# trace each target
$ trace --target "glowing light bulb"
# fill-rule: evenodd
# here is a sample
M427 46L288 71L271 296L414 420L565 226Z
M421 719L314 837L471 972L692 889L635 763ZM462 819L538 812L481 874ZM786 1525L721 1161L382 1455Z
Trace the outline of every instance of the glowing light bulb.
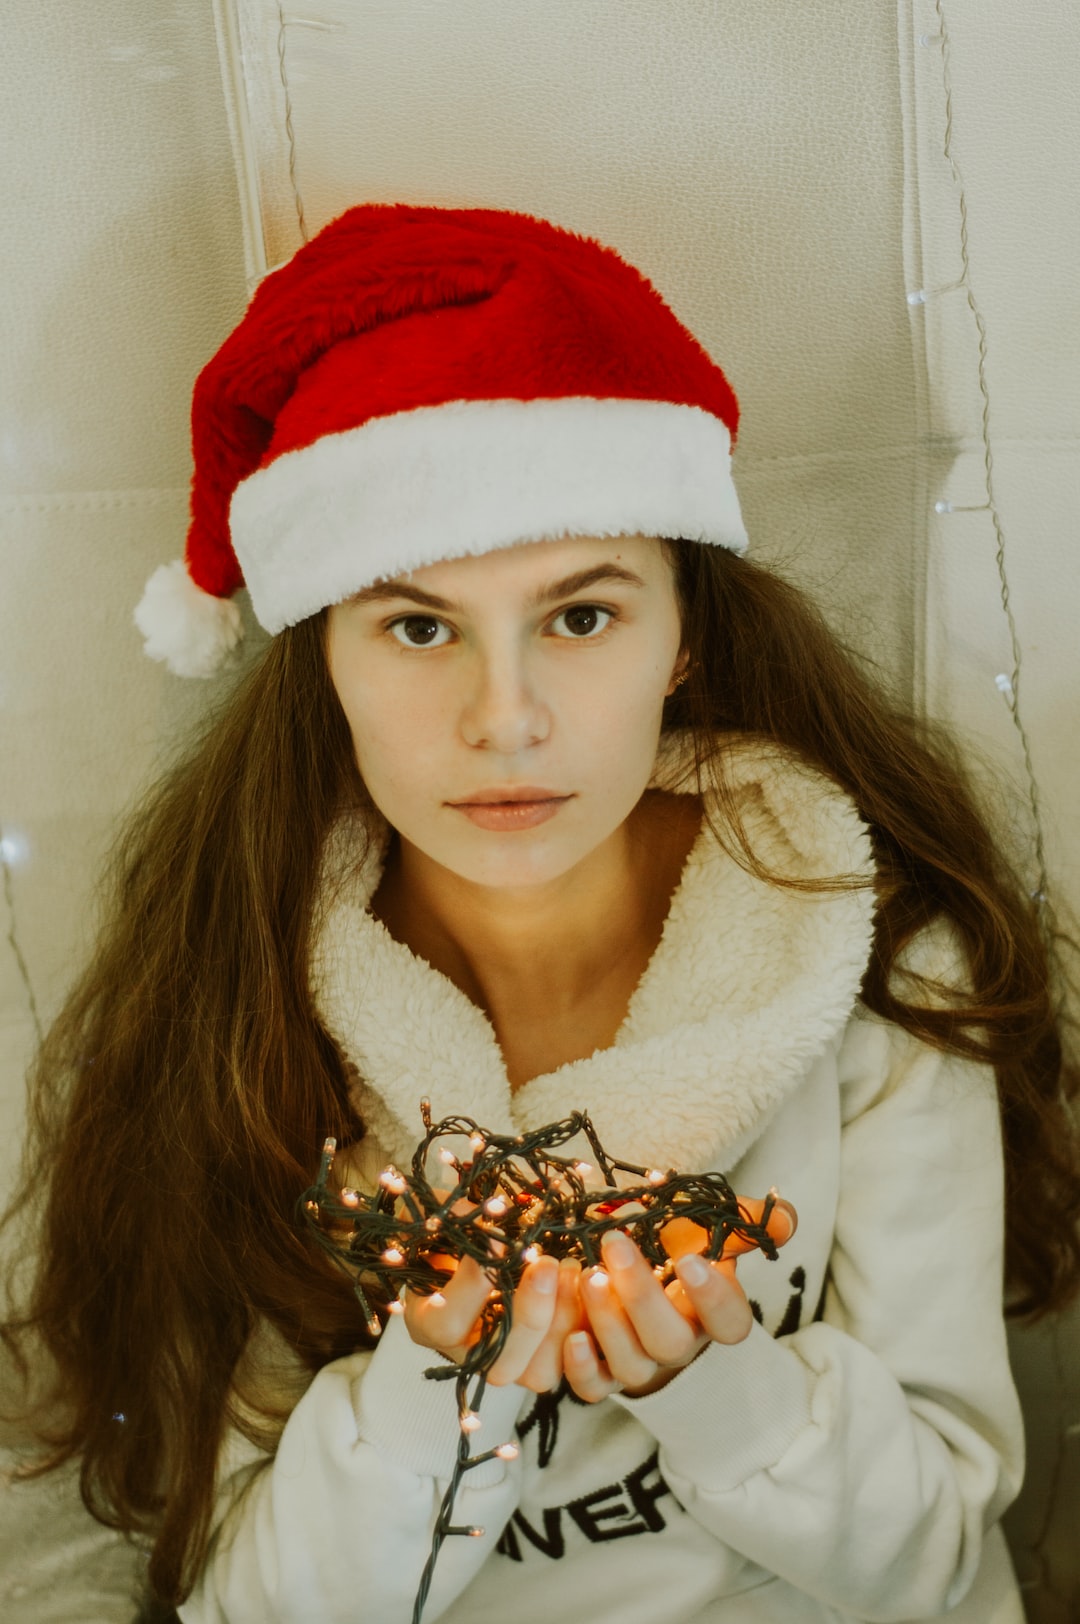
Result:
M653 1169L648 1172L647 1177L648 1183L655 1186L665 1182L666 1175L660 1170Z
M540 1248L535 1245L529 1245L524 1251L522 1255L525 1261L530 1264L536 1262L542 1254Z
M343 1188L341 1191L341 1199L344 1204L351 1207L356 1207L359 1203L360 1198L359 1194L355 1189L349 1188Z
M478 1538L483 1537L485 1533L485 1528L478 1526L470 1526L467 1532L470 1537Z
M585 1161L579 1161L574 1164L574 1169L580 1176L585 1176L593 1171L593 1165Z
M478 1155L483 1152L486 1147L486 1142L481 1134L475 1133L470 1136L470 1146L474 1153Z
M496 1217L504 1215L508 1209L508 1204L504 1198L500 1196L496 1196L491 1198L484 1203L484 1208L485 1212L492 1216Z
M468 1411L460 1418L461 1430L466 1433L472 1433L478 1431L482 1425L481 1417L476 1412Z
M439 1157L442 1162L447 1165L455 1165L456 1159L452 1151L445 1147L439 1149Z
M25 861L29 852L29 844L25 836L20 832L9 829L0 839L0 864L12 868L17 867Z
M513 1460L518 1458L520 1451L518 1446L512 1442L508 1442L496 1447L495 1454L500 1458L507 1460Z
M390 1246L383 1251L382 1257L385 1262L392 1265L400 1264L404 1259L404 1255L398 1247L394 1246Z
M395 1299L390 1301L388 1305L388 1311L392 1314L397 1314L399 1315L404 1313L404 1305L399 1301Z
M403 1176L391 1165L386 1168L380 1175L379 1182L385 1188L396 1194L402 1194L406 1187L406 1182Z

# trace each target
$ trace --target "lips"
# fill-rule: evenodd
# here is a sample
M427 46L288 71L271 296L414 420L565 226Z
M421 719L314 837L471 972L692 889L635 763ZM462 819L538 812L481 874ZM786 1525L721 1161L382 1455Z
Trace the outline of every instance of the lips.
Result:
M537 828L557 817L572 796L558 795L546 788L516 785L474 792L473 799L449 804L452 810L458 811L476 827L487 831L508 834Z
M524 802L534 804L547 801L568 799L566 795L536 786L508 786L502 788L486 789L475 792L468 797L450 804L458 806L510 804Z

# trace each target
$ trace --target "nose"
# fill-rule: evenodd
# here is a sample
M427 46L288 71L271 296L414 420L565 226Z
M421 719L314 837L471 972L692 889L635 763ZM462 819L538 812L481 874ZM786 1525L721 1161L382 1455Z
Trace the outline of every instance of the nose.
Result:
M550 731L551 719L549 709L538 692L520 653L507 651L498 655L477 654L470 692L462 709L460 734L470 747L484 748L501 755L512 755L546 739Z

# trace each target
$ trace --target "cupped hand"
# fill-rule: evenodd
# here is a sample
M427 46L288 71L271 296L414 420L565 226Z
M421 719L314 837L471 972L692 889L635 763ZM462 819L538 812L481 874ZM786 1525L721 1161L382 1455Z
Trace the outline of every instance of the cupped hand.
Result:
M527 1265L513 1294L507 1338L486 1379L491 1386L517 1384L538 1392L557 1388L563 1376L563 1352L567 1337L586 1323L578 1287L581 1270L579 1262L544 1256ZM438 1294L426 1297L408 1290L405 1300L405 1321L412 1339L421 1346L433 1348L459 1364L482 1334L481 1314L494 1286L485 1267L472 1257L431 1256L433 1264L450 1272L450 1278ZM454 1210L461 1213L471 1210L468 1200L458 1201ZM497 1256L505 1249L492 1239L492 1249Z
M705 1231L685 1220L674 1220L662 1233L666 1248L675 1261L676 1279L664 1286L634 1242L621 1231L609 1231L603 1238L603 1266L584 1273L580 1293L590 1327L570 1334L565 1351L565 1370L570 1385L581 1398L594 1403L616 1390L639 1397L659 1390L711 1342L737 1344L749 1334L754 1316L736 1276L736 1256L754 1246L733 1235L714 1264L698 1255L706 1243ZM775 1244L782 1245L795 1233L797 1215L788 1202L776 1202L767 1229ZM761 1221L765 1202L740 1199L740 1204L756 1223Z
M581 1271L577 1261L542 1257L527 1266L513 1295L510 1330L497 1358L486 1377L490 1386L508 1385L513 1382L540 1393L558 1386L563 1373L563 1349L569 1335L585 1323L578 1285ZM433 1348L459 1364L481 1335L480 1315L492 1290L492 1281L477 1260L465 1255L455 1268L451 1259L439 1260L454 1270L451 1278L436 1296L425 1297L411 1291L406 1293L405 1318L411 1337L421 1346Z
M661 1231L666 1250L675 1261L676 1279L663 1286L637 1245L619 1230L606 1233L603 1242L604 1267L583 1271L578 1261L542 1257L527 1266L512 1299L511 1330L486 1379L494 1386L517 1384L536 1392L553 1390L565 1375L572 1389L587 1402L597 1402L615 1390L639 1397L663 1387L711 1341L736 1344L749 1333L753 1314L735 1274L737 1256L755 1246L732 1235L720 1260L712 1264L698 1256L708 1241L706 1231L686 1219L675 1219ZM474 1258L432 1260L453 1271L448 1282L432 1297L406 1292L405 1317L411 1339L460 1363L481 1334L481 1314L492 1289L491 1277ZM789 1203L777 1201L767 1228L776 1245L783 1245L795 1232L797 1217ZM755 1223L761 1221L765 1202L740 1198L740 1204Z

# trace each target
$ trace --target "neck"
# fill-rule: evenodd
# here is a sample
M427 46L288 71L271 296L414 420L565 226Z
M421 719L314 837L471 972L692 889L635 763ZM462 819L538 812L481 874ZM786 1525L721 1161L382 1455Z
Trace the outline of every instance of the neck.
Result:
M648 792L628 820L572 870L543 886L515 889L483 887L453 874L401 839L395 840L371 907L395 937L444 974L493 1019L496 1029L511 1016L557 1019L598 998L603 988L624 983L629 970L631 991L659 940L670 899L699 824L700 810L694 799Z

